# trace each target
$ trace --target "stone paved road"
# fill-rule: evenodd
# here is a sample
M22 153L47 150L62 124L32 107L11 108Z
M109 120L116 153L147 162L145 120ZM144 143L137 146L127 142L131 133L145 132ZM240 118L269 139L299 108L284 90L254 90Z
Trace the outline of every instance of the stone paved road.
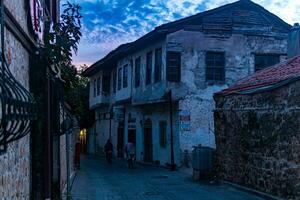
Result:
M73 200L201 200L262 200L259 198L226 185L215 185L193 182L190 176L184 173L178 171L172 172L166 169L143 166L138 165L135 169L127 169L123 161L116 161L111 164L104 163L104 160L89 156L85 156L82 161L81 166L81 170L78 171L73 184L72 193Z

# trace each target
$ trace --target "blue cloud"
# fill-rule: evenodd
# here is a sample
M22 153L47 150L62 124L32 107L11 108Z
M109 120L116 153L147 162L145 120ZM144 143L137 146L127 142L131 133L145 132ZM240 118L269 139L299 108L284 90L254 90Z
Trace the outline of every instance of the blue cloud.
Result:
M71 0L74 2L78 3L82 6L83 24L83 37L80 44L78 55L73 57L75 64L90 64L98 60L122 43L131 42L155 28L156 26L188 16L195 14L202 11L236 1L237 0L137 0ZM261 5L272 8L270 11L277 13L284 19L287 15L290 19L298 17L296 10L299 14L300 4L293 6L294 11L287 12L296 1L292 0L287 0L287 3L278 5L277 1L271 2L268 0L254 0L259 2ZM283 16L280 15L281 12Z

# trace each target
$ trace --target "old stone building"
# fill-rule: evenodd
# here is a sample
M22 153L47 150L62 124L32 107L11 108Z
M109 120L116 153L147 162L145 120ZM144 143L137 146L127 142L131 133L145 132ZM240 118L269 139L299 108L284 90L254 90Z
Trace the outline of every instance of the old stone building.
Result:
M4 41L3 44L1 40L1 90L0 94L1 98L1 109L5 104L11 108L17 109L8 112L1 110L1 122L0 145L1 149L0 162L0 199L30 199L30 193L31 171L30 150L30 133L24 129L28 127L29 117L17 116L22 113L30 115L32 112L20 111L25 108L25 103L34 103L29 99L32 97L25 95L29 89L29 79L30 55L34 50L25 38L30 33L27 22L27 10L29 6L26 1L10 0L5 0L0 3L1 13L1 24L5 23L5 26L1 27L1 37ZM4 101L7 90L6 89L10 90L11 99L8 101ZM23 128L13 126L20 123L20 120L24 121ZM14 114L15 117L8 119L10 114ZM15 102L20 101L18 106ZM22 138L20 134L26 135ZM17 94L24 94L22 97Z
M215 95L216 106L215 115L215 122L217 153L217 160L219 177L226 180L266 192L290 199L299 199L300 195L299 176L299 171L300 167L299 162L299 147L300 137L299 138L300 122L299 103L300 95L299 91L300 85L300 57L297 56L277 65L258 72L247 78L237 82L235 85L226 90L219 92Z
M216 141L217 147L217 170L220 178L265 192L289 199L299 199L300 195L299 176L299 125L300 114L299 112L300 64L300 36L300 29L299 24L295 24L289 35L288 44L288 56L290 59L280 64L267 68L239 81L231 87L215 94L214 98L216 103L215 118Z
M49 116L53 116L54 111L49 109L45 105L55 105L62 106L46 100L51 94L52 89L59 89L53 86L50 88L47 81L50 79L49 71L50 67L43 62L40 52L44 44L44 33L46 20L54 22L58 21L59 11L59 1L55 0L27 0L23 1L17 0L5 0L0 2L0 31L1 35L0 46L0 55L1 59L0 72L0 161L0 199L15 200L22 199L51 199L51 192L60 195L65 186L66 180L66 161L68 160L72 162L75 138L79 133L78 129L67 130L75 133L67 139L64 131L62 135L54 132L59 130L53 128L53 124L60 122L65 124L65 113L59 113L58 121L50 121ZM55 190L55 178L58 177L58 190ZM55 141L54 133L60 136L60 140ZM70 163L68 171L72 175L72 163ZM61 125L59 131L63 130ZM69 159L65 158L69 155Z
M89 132L90 152L99 152L108 138L111 137L120 157L125 143L132 140L136 145L137 159L162 164L171 163L171 142L174 141L175 163L180 166L181 153L186 150L191 151L192 147L199 144L215 148L215 141L213 117L214 102L212 93L226 88L237 80L251 74L256 71L286 59L287 36L290 26L279 18L262 7L248 0L243 0L230 4L170 23L159 26L149 33L134 42L122 45L94 64L85 71L84 75L90 78L90 108L96 111L96 122ZM173 139L171 135L171 119L172 123Z

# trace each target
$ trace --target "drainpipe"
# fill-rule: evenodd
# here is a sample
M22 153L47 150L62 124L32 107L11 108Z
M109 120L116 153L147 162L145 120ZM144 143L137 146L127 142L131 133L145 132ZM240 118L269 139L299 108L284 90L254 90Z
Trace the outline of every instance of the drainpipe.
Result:
M173 136L173 121L172 117L173 113L172 102L172 90L170 90L169 93L169 101L170 117L170 128L171 144L171 171L175 171L176 167L174 160L174 151Z
M66 140L66 165L67 171L66 169L67 173L67 186L66 190L67 190L66 200L70 200L71 199L70 192L70 170L69 155L69 131L65 134Z

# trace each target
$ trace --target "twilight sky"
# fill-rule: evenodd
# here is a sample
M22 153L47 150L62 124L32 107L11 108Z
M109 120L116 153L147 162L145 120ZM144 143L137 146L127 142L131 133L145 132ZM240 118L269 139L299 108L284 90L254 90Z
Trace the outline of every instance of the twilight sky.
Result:
M83 37L79 46L79 51L73 59L74 64L78 66L85 64L90 65L103 57L109 52L121 44L133 41L155 28L156 26L188 16L229 3L237 1L235 0L72 0L70 1L78 3L82 6L83 24ZM300 22L300 0L253 0L292 25L296 22Z

